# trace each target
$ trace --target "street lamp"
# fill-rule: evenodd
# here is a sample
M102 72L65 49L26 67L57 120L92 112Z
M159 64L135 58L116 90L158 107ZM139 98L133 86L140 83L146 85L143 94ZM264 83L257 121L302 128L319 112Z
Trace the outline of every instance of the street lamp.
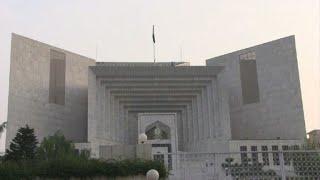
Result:
M141 133L138 137L138 143L140 144L144 144L147 140L147 135L145 133Z
M146 174L146 176L147 180L158 180L159 178L159 174L157 170L153 169L149 170Z

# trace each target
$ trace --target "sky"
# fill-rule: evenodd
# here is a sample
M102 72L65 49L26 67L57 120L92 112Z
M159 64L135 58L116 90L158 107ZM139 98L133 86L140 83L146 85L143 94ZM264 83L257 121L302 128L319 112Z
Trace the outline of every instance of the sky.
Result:
M156 53L158 61L188 61L193 65L204 65L206 59L291 35L295 35L304 110L307 131L320 128L320 38L319 33L320 27L319 0L223 0L89 0L48 0L44 1L36 0L0 0L0 118L0 122L6 121L7 115L11 36L12 32L25 36L89 57L103 61L146 61L153 62L152 35L152 25L155 24L156 42ZM4 133L0 142L0 151L4 150Z

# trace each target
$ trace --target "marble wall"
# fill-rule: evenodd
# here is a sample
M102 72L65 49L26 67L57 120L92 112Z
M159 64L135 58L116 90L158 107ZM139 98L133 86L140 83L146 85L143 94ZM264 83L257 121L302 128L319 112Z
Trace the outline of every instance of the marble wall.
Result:
M15 135L18 128L27 124L34 129L39 141L44 137L53 134L56 130L61 130L67 138L76 142L87 142L87 108L88 66L96 63L92 59L79 55L15 34L12 34L10 75L8 109L6 145L8 146L11 140ZM65 105L49 103L49 86L50 64L50 50L54 50L65 54L66 59L65 86Z
M306 136L305 125L300 86L299 75L295 45L295 41L294 36L290 36L284 38L234 52L207 60L207 66L226 66L220 75L221 81L226 88L225 90L229 98L230 115L232 139L298 139L303 140ZM245 103L243 97L240 68L240 59L249 60L254 58L256 62L259 98L257 102Z

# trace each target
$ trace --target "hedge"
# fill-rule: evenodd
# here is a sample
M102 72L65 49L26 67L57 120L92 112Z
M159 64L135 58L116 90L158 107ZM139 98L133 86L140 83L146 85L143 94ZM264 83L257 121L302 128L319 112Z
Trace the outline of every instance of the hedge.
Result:
M37 160L20 162L10 161L5 161L0 164L0 179L32 179L36 177L45 178L65 178L76 177L83 178L103 176L108 177L112 177L141 175L145 175L148 170L152 169L156 169L159 173L161 177L167 177L167 171L165 167L162 163L158 161L144 160L139 159L125 160L118 160L108 161L93 159L86 159L70 157L71 158L56 159L45 161L35 161Z

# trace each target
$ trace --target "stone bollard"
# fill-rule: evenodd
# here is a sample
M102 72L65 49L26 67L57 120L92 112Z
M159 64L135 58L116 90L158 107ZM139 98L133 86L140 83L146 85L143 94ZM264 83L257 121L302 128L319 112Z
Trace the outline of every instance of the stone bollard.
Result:
M146 174L146 176L147 180L158 180L159 178L159 174L157 170L153 169L149 170Z

